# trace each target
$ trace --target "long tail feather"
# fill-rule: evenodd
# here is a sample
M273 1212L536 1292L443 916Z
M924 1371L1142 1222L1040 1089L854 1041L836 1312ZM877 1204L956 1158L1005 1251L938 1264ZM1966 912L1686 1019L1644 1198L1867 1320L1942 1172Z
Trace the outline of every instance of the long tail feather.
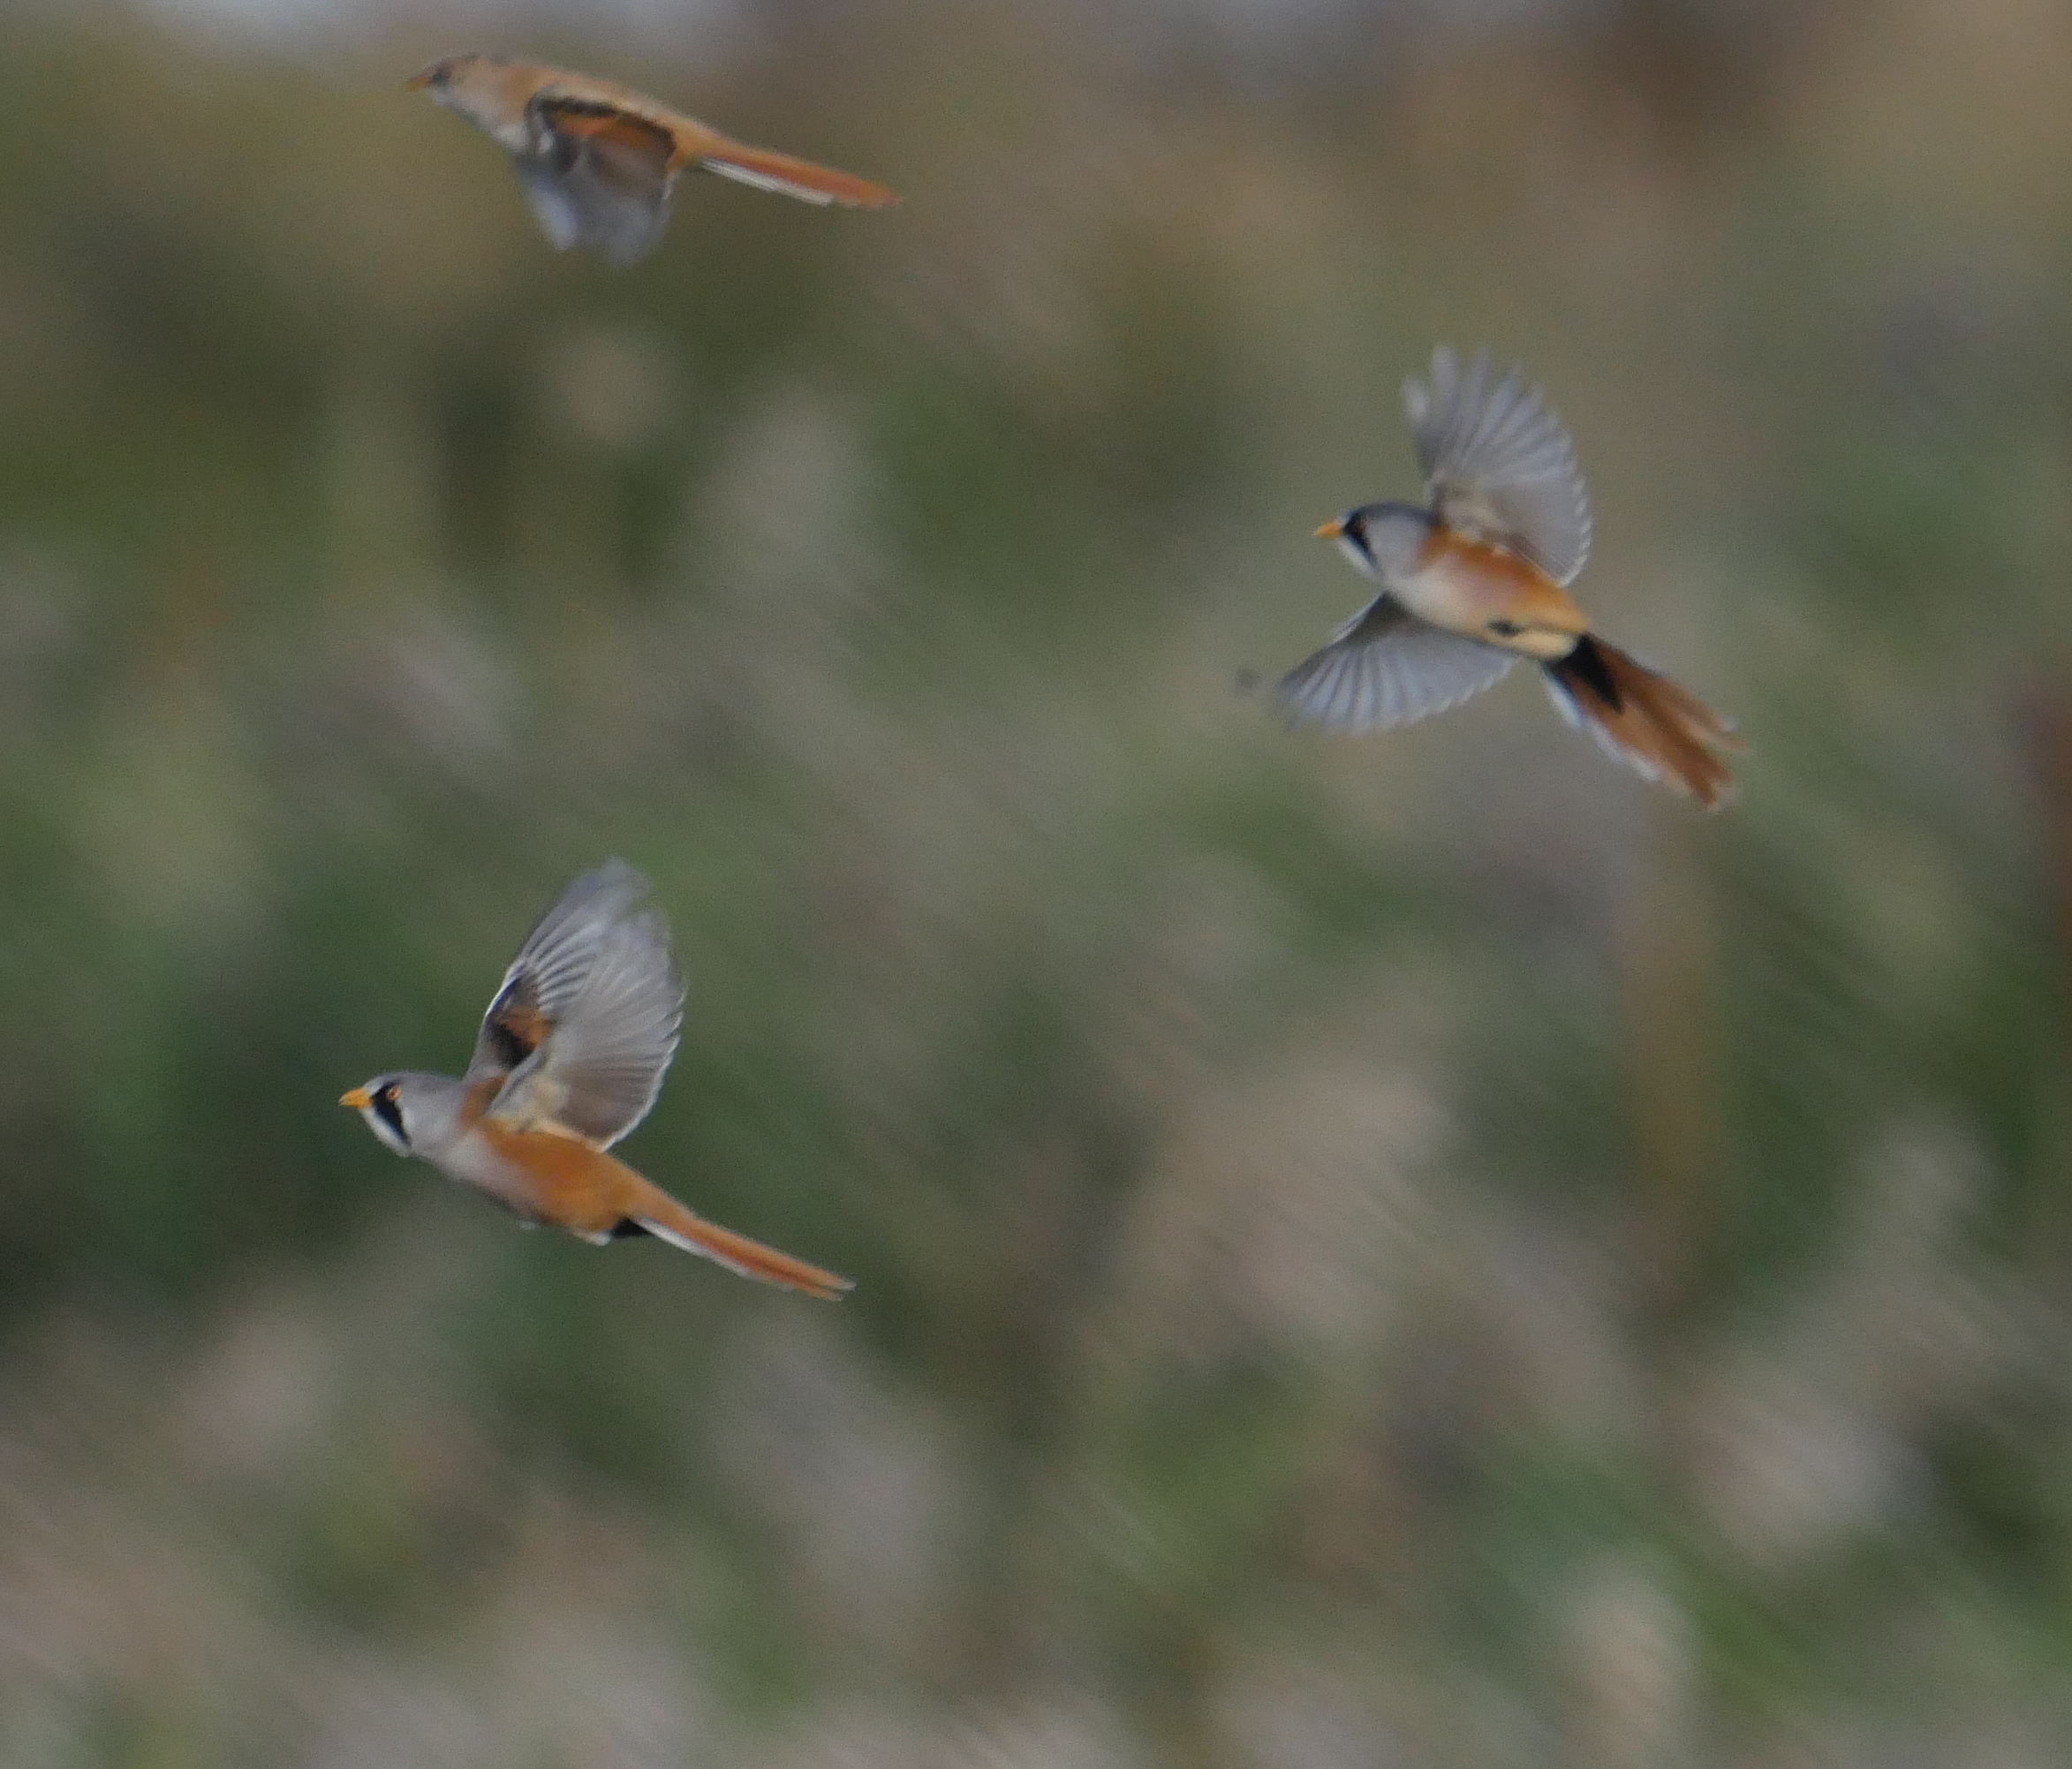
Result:
M648 1233L683 1250L708 1258L745 1277L800 1291L826 1300L837 1300L854 1286L851 1281L704 1220L658 1189L649 1185L637 1209L628 1213Z
M1585 636L1568 655L1546 666L1549 687L1558 707L1577 723L1590 730L1607 752L1644 775L1690 795L1709 811L1731 799L1735 789L1730 768L1716 752L1744 748L1728 722L1679 684L1594 636Z
M707 150L696 162L703 170L758 187L816 204L873 208L896 203L898 197L889 188L853 175L784 155L724 140Z

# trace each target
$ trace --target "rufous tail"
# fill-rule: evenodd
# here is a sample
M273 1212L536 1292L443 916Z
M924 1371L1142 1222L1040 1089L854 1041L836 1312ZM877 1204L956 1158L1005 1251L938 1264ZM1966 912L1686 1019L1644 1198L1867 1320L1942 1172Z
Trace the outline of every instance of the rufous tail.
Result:
M1730 722L1670 678L1652 670L1600 639L1586 634L1568 655L1545 666L1551 692L1563 713L1593 734L1608 752L1645 775L1687 793L1710 811L1730 799L1735 790L1731 770L1717 752L1743 748Z
M700 1218L658 1188L647 1183L636 1206L626 1213L648 1233L684 1250L707 1257L745 1277L798 1290L823 1299L836 1300L853 1287L852 1281L759 1243Z
M894 204L899 200L894 192L872 181L790 156L722 139L699 155L696 163L705 170L815 204L873 208Z

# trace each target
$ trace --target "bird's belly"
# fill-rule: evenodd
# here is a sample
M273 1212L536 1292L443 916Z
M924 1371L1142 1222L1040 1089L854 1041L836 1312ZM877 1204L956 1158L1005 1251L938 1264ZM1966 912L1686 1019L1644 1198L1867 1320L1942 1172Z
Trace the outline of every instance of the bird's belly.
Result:
M542 1213L537 1187L524 1170L501 1153L480 1133L467 1135L440 1154L435 1163L447 1177L480 1192L526 1221L540 1221Z
M1399 601L1410 612L1428 623L1458 631L1479 632L1490 619L1503 613L1518 600L1522 586L1517 571L1503 568L1515 563L1493 549L1478 548L1474 553L1448 551L1425 563L1393 588Z
M588 1238L612 1228L634 1205L646 1183L613 1157L571 1136L548 1130L514 1130L494 1119L484 1119L467 1139L470 1152L469 1170L457 1176L524 1218L556 1226Z

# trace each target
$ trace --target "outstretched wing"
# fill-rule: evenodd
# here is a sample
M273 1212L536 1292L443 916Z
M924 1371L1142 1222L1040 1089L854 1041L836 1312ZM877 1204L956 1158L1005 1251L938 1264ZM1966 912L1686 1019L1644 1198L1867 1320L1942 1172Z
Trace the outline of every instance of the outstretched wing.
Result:
M533 210L557 250L581 246L601 249L615 264L632 263L652 249L666 224L676 143L669 129L605 100L575 96L548 87L529 100L526 112L532 148L516 158L518 173Z
M1288 722L1348 732L1404 726L1455 705L1491 686L1516 661L1513 654L1440 629L1410 615L1391 594L1383 593L1344 625L1327 645L1290 670L1278 684L1275 699Z
M468 1079L503 1078L488 1112L505 1123L560 1128L601 1149L624 1136L647 1115L677 1047L684 991L671 962L667 928L659 912L638 907L648 887L639 873L616 859L576 881L529 936L484 1020Z
M1478 352L1464 370L1450 348L1434 352L1428 383L1413 378L1405 384L1405 401L1418 454L1436 511L1448 525L1518 553L1564 586L1581 571L1590 551L1592 521L1584 484L1567 431L1544 404L1539 391L1524 388L1515 368L1494 382L1487 352Z

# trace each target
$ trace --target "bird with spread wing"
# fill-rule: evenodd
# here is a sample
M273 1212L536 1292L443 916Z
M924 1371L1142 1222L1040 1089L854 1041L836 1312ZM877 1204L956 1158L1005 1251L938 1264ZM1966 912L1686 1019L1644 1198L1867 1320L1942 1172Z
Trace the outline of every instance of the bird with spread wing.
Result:
M392 1072L341 1097L395 1153L425 1159L448 1177L479 1191L528 1223L548 1223L596 1244L645 1234L712 1259L743 1275L831 1300L852 1287L848 1280L705 1221L608 1152L647 1115L677 1045L684 993L671 960L668 929L658 911L642 907L647 883L634 869L615 859L576 880L530 934L486 1014L468 1071L459 1078L423 1072Z
M468 53L436 61L406 83L476 124L509 152L533 211L556 249L591 246L621 265L645 257L662 234L676 180L686 170L699 170L818 205L879 208L898 200L893 191L868 180L796 157L749 146L616 82L548 65Z
M1463 367L1450 349L1434 352L1428 381L1409 381L1404 394L1418 456L1426 475L1428 506L1382 502L1360 506L1320 528L1381 590L1321 648L1283 677L1276 698L1289 722L1352 732L1402 726L1456 705L1492 685L1522 657L1539 663L1554 705L1614 758L1714 809L1733 794L1732 775L1720 751L1741 747L1730 723L1683 687L1597 636L1568 590L1589 556L1593 520L1569 435L1515 370L1495 378L1485 353Z

